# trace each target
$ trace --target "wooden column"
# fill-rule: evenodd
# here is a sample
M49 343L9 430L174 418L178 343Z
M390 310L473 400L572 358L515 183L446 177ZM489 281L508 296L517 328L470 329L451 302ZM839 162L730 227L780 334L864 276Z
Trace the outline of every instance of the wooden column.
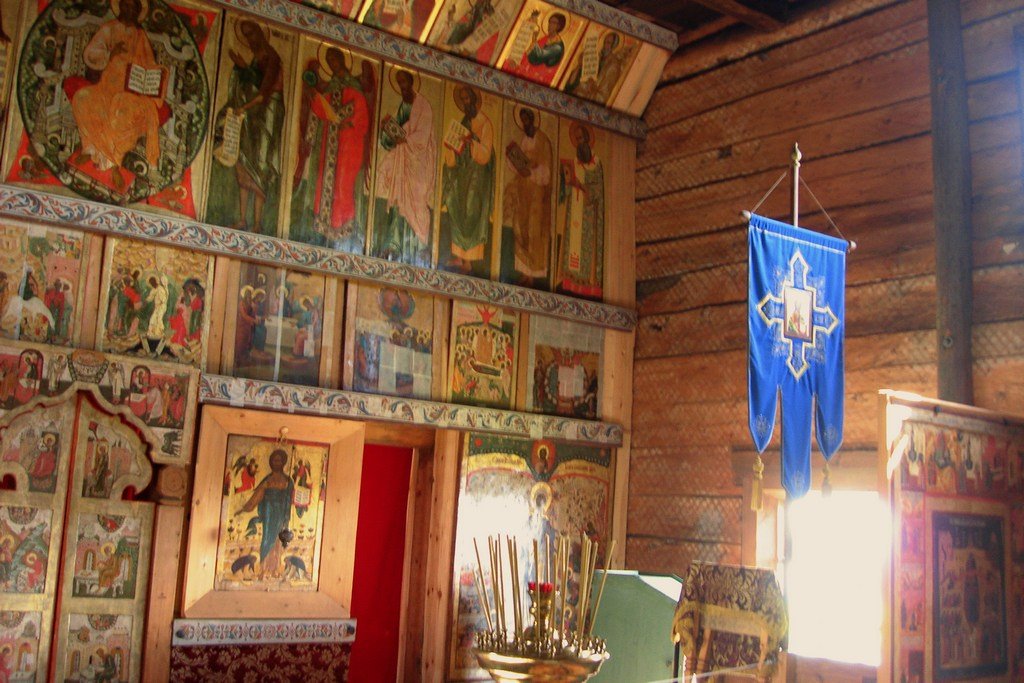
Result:
M973 403L971 337L972 281L971 179L966 84L965 80L960 5L959 0L928 0L928 29L931 85L934 204L936 243L937 330L938 340L938 395L940 399L967 404Z
M615 453L611 532L610 538L615 540L616 548L612 561L615 568L626 567L627 525L633 392L633 365L636 331L606 330L603 356L601 410L602 418L623 426L623 444ZM636 308L635 254L635 182L636 142L621 136L613 136L609 164L606 171L612 179L610 183L612 198L609 208L605 255L605 300L627 308Z
M178 588L180 584L180 561L184 524L184 508L167 505L157 505L154 525L150 593L147 609L147 625L143 663L143 680L150 681L168 680L170 673L172 630Z
M425 574L425 591L422 656L419 679L425 683L438 683L446 678L446 653L453 612L452 595L456 510L459 487L459 449L462 438L461 433L453 430L437 430L434 450L431 513Z

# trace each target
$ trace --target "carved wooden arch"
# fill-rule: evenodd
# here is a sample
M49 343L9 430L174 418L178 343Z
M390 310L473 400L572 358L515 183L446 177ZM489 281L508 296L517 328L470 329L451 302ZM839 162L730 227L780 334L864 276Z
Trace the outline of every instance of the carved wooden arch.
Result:
M155 464L186 465L191 459L199 371L189 366L138 357L123 356L82 349L69 349L19 341L0 340L0 431L17 415L37 406L39 401L60 400L61 396L80 391L87 391L95 405L111 415L117 415L141 435L149 447L148 458ZM155 388L159 389L163 398L164 413L158 415L149 414L149 393ZM30 388L24 384L25 355L30 353L35 360L29 362L33 369ZM145 375L139 384L135 379L137 373ZM19 359L16 368L11 365L13 358Z
M149 428L126 407L113 406L99 392L96 386L76 381L60 394L53 396L40 396L0 417L0 445L5 443L11 430L21 422L22 418L29 419L37 411L59 407L62 403L76 404L82 394L101 411L120 420L125 426L131 429L146 446L146 451L135 460L142 472L134 476L124 475L112 484L111 498L119 499L128 487L134 487L136 491L143 491L153 480L154 468L150 453L161 448L159 441ZM28 486L26 470L14 462L0 461L0 476L12 475L16 482L16 490L26 490ZM67 439L61 446L62 457L66 452L66 448L75 449L79 444Z
M142 438L152 450L160 451L163 447L159 439L145 423L141 420L125 405L115 405L109 402L99 391L97 385L76 380L59 394L48 396L37 396L28 403L14 409L0 417L0 436L9 427L16 418L25 413L31 412L39 407L52 407L71 398L76 399L79 392L88 394L90 398L104 411L110 414L121 418L138 432Z
M81 667L115 668L117 680L138 680L141 669L142 645L155 506L147 502L122 500L128 487L143 491L153 479L154 467L149 454L159 444L153 433L126 414L126 409L111 406L92 384L74 382L62 391L48 396L37 395L0 418L0 471L15 475L16 491L0 491L0 516L41 518L46 526L47 543L30 551L40 554L39 568L45 578L39 586L0 585L3 603L22 619L36 620L36 636L28 648L35 650L33 680L77 678ZM95 643L105 643L108 655L116 646L131 656L110 659L97 657ZM48 455L49 481L32 477L42 455ZM25 545L27 537L23 531L17 544ZM53 433L56 439L46 442L47 433Z

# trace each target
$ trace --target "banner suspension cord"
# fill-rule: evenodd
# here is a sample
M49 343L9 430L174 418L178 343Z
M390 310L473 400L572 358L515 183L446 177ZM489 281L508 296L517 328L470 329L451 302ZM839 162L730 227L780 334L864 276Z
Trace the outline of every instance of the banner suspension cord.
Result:
M857 242L846 238L842 231L818 199L802 175L799 178L800 183L804 186L827 220L829 224L841 238L847 241L849 245L848 250L851 252L857 248ZM782 173L779 177L751 210L741 212L745 219L749 220L750 214L755 213L786 177L788 174L788 170Z
M758 209L777 187L786 177L788 174L788 170L785 170L779 177L766 193L762 197L749 213L755 213Z
M842 239L846 240L849 244L849 251L854 251L857 247L857 242L850 240L848 240L823 206L809 186L803 176L800 176L800 182L806 189L826 218L831 226Z

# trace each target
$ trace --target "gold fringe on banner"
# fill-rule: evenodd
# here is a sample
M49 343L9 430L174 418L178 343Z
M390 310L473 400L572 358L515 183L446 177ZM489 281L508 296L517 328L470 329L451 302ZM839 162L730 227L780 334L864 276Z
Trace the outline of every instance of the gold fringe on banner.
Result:
M759 452L757 458L753 466L753 471L754 477L752 483L751 510L756 511L761 511L763 504L763 483L764 463Z

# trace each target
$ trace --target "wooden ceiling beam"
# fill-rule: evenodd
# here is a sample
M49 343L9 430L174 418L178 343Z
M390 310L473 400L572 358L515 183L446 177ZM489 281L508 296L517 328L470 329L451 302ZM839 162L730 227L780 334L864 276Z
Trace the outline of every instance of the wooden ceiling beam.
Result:
M784 24L782 20L764 11L756 9L739 0L692 0L697 3L724 15L732 17L754 28L765 31L771 31L781 28Z
M740 23L736 18L729 16L722 16L715 20L690 29L683 30L678 32L679 45L680 47L694 43L724 30L736 24Z

